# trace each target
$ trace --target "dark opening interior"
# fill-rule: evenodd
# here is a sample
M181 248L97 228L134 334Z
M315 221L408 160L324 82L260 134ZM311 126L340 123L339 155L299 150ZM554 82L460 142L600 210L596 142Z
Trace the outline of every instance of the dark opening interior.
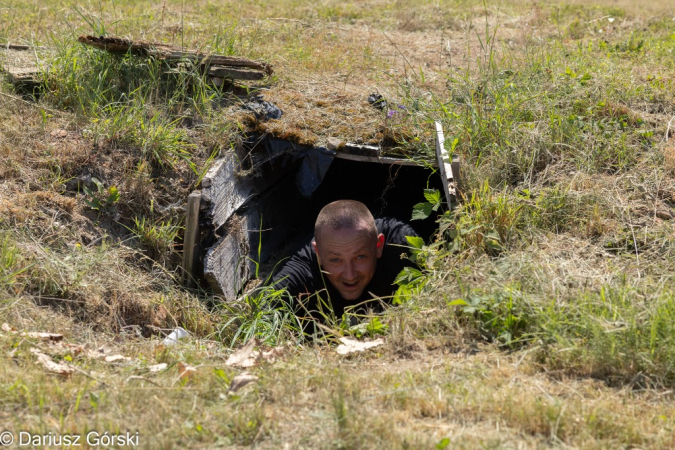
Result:
M375 217L394 217L410 224L416 232L427 241L436 229L436 216L422 221L410 221L414 205L425 201L423 190L427 188L442 189L440 176L423 167L353 161L335 158L322 183L314 194L312 200L313 211L311 217L315 218L322 207L333 201L343 199L357 200L366 204ZM309 226L312 230L314 220Z

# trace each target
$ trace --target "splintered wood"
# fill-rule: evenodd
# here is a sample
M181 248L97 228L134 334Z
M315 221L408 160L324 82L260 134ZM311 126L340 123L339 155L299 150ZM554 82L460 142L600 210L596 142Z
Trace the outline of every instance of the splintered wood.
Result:
M226 79L253 80L259 80L274 73L271 67L268 63L261 61L255 61L243 58L228 56L214 55L193 50L183 50L175 46L158 43L150 43L142 41L132 41L124 38L112 37L80 36L78 42L95 47L113 54L131 54L148 57L153 57L171 63L175 63L188 61L194 63L202 73L206 73L211 78L215 84L219 85Z
M25 93L30 93L41 84L40 62L32 46L8 44L0 46L0 72L4 73L7 79L14 87L17 91L21 91Z

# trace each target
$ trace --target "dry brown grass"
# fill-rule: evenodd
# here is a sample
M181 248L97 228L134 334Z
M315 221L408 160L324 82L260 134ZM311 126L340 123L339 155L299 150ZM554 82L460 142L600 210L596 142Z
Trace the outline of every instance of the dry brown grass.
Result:
M111 354L120 353L131 358L130 362L107 363L25 339L14 353L13 364L3 366L3 379L22 380L2 396L7 408L2 416L11 431L25 430L39 410L44 426L28 426L33 432L74 433L100 429L139 432L142 448L157 448L181 442L190 446L254 446L262 448L416 448L433 446L447 436L453 448L473 448L480 446L531 449L564 445L575 448L603 448L614 447L667 448L674 444L668 427L675 415L670 394L612 389L590 379L561 378L532 370L527 354L506 355L487 346L474 355L445 349L423 350L425 342L419 342L413 359L401 359L393 345L365 355L338 357L328 348L305 348L275 364L251 370L261 379L234 395L227 393L229 382L240 371L224 366L226 355L217 344L206 342L181 344L179 348L157 353L154 344L137 339L131 334L114 339L108 335L90 336L91 349L106 346ZM27 348L37 346L52 354L70 355L90 376L77 372L69 379L59 379L36 370ZM178 382L178 359L199 366L188 382ZM157 374L149 373L145 367L167 361L170 367ZM9 350L17 339L7 336L1 338L4 350ZM69 420L59 423L59 415L65 412ZM26 329L39 327L42 321L36 321ZM36 386L30 391L20 386ZM71 341L72 331L65 338Z

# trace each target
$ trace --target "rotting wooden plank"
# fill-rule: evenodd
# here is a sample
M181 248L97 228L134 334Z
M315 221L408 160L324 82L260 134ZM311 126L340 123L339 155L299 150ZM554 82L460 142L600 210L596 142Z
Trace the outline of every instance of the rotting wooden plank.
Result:
M272 165L259 168L260 172L257 176L251 175L242 177L238 176L239 165L233 157L226 157L215 163L213 167L209 170L201 182L203 195L209 205L208 211L211 221L216 229L225 224L230 217L248 201L256 195L260 194L275 183L283 174L284 170L273 170Z
M199 251L199 213L201 198L201 192L194 192L189 195L186 210L185 231L183 249L183 258L182 262L183 270L183 281L186 286L191 288L196 286L195 280L197 275L196 268Z
M33 49L34 47L28 45L14 44L8 43L6 44L1 44L0 48L10 50L24 51Z
M210 66L216 65L240 67L245 67L259 70L270 76L273 72L271 65L262 61L255 61L244 58L228 56L216 55L190 50L184 51L174 46L160 43L151 43L143 41L132 41L127 39L110 36L106 37L86 36L79 36L78 41L83 44L92 46L111 53L118 54L130 53L142 56L151 56L170 61L187 60L203 65Z
M209 204L211 220L216 229L225 224L232 214L243 205L255 190L255 185L245 178L239 178L236 174L238 166L233 158L227 157L217 162L206 174L201 183L206 200Z
M265 78L265 73L258 71L248 70L229 67L217 66L211 66L208 70L208 75L212 77L225 78L244 80L259 80Z
M247 259L250 249L247 231L249 217L234 216L229 219L227 226L227 234L208 250L204 258L204 275L215 291L221 291L226 298L232 299L236 297L250 277L251 272L250 263Z
M377 146L356 144L354 143L346 143L345 145L337 149L339 152L355 155L365 156L379 158L381 153L381 149Z
M34 85L39 84L38 78L40 73L37 67L9 67L5 69L7 76L8 80L15 86L20 85Z
M204 275L214 289L222 291L226 298L233 299L237 297L249 279L255 277L256 265L266 261L273 250L296 231L299 221L303 220L302 209L302 202L289 201L289 193L294 187L294 173L289 173L274 189L270 189L230 217L224 227L225 234L207 253L204 259Z
M400 158L388 157L383 156L377 157L360 155L356 155L348 153L337 151L334 156L337 158L355 161L365 162L369 162L392 165L418 166L422 166L420 163L413 160ZM430 165L434 168L437 164L433 161Z
M442 180L444 194L449 208L452 209L452 206L456 198L456 180L452 162L454 162L458 173L458 161L451 161L448 153L444 146L444 141L445 141L443 129L440 122L435 122L436 134L436 152L438 163L438 167Z
M2 45L0 48L0 71L4 73L8 81L14 86L17 91L24 91L29 93L39 86L42 82L42 78L41 71L38 65L37 56L34 52L30 52L31 47L23 49L28 46L8 45Z

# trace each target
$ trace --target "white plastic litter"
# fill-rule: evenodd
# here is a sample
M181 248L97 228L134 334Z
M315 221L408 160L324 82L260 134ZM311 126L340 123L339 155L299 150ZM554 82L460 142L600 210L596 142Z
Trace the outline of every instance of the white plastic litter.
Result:
M362 352L367 349L379 346L384 344L384 340L380 338L372 341L364 342L345 337L339 339L341 343L337 348L337 353L343 355L344 355L356 352Z
M181 339L190 335L190 333L181 327L177 327L161 342L165 345L173 345L177 343L179 339Z

